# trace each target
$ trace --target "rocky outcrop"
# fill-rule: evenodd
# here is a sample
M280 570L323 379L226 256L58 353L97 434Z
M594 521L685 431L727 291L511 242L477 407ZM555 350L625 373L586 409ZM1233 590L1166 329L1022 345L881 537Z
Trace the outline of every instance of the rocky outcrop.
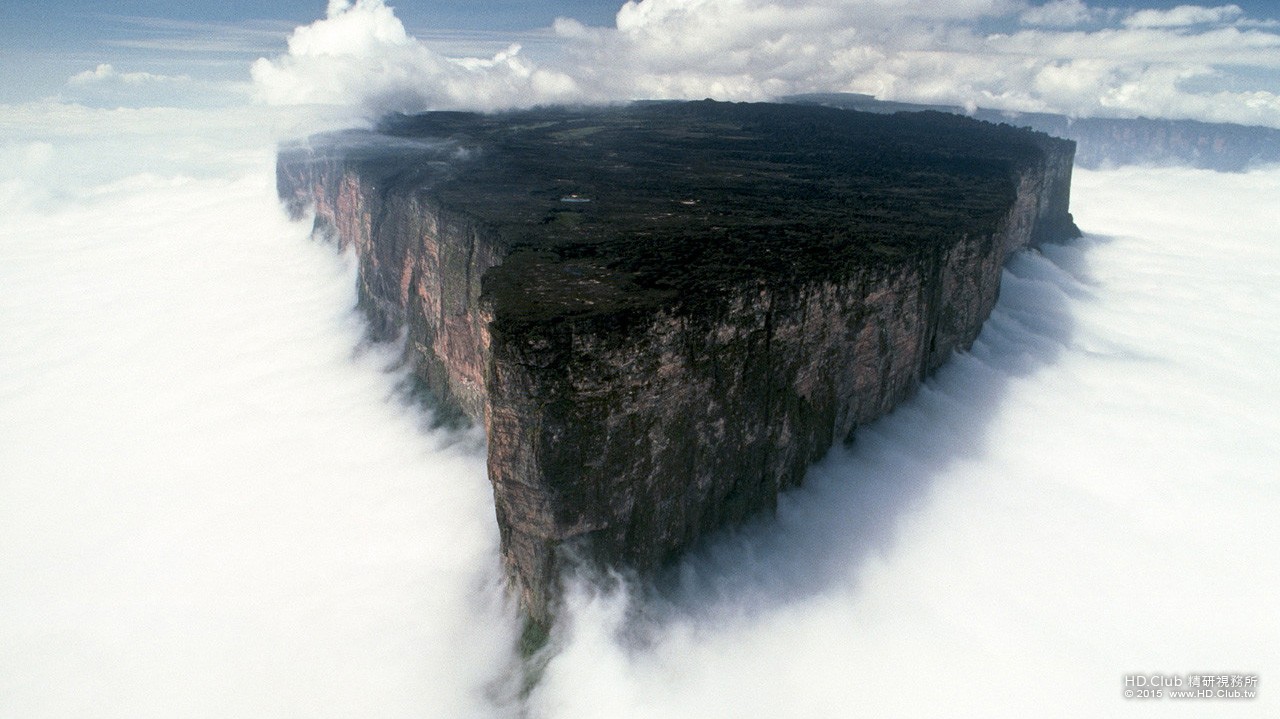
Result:
M504 562L522 604L536 623L548 623L554 608L561 551L573 544L587 560L646 569L658 567L708 532L774 506L779 491L799 484L809 464L905 398L954 351L970 345L997 299L1002 263L1015 249L1075 231L1067 208L1074 145L1042 135L936 114L885 117L821 108L682 102L597 110L546 110L487 117L449 113L393 120L376 133L346 135L281 151L278 189L295 216L313 207L317 226L355 249L360 262L360 300L376 331L387 337L404 327L414 370L446 405L484 423Z

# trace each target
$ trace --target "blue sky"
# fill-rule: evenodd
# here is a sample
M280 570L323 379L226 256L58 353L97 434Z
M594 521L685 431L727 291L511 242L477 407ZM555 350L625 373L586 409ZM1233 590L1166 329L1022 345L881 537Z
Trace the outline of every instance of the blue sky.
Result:
M1264 124L1280 107L1280 6L1260 0L1188 6L1175 0L1027 0L952 0L948 2L887 3L882 0L750 0L742 3L647 0L625 13L626 32L614 26L621 3L616 0L388 2L405 31L438 58L492 58L514 41L522 45L518 62L498 63L517 76L537 70L561 89L549 94L525 88L517 96L481 98L475 105L484 108L539 101L715 96L724 99L758 99L794 91L836 90L869 92L887 99L931 101L1077 114L1168 115ZM250 84L250 65L265 57L295 72L311 61L286 57L289 33L325 17L325 4L316 0L205 3L132 0L109 5L71 0L44 4L9 2L0 9L0 103L51 97L97 105L155 103L160 86L184 87L185 97L213 100L264 93ZM437 95L404 110L470 105L466 98ZM424 69L423 60L396 56L423 85L438 79ZM551 30L556 18L571 18L579 22Z
M277 21L297 25L324 15L325 3L317 0L281 0L268 4L239 0L215 3L162 0L123 0L108 4L83 0L64 0L59 2L35 3L7 3L0 10L5 27L0 33L7 43L27 37L50 37L70 32L72 37L92 38L97 18L112 15L162 18L206 22ZM558 16L572 17L590 25L609 24L622 4L621 0L491 0L481 3L460 0L408 1L391 3L407 25L432 25L440 28L517 30L546 26ZM1180 5L1196 4L1182 0L1095 0L1089 6L1120 10L1140 8L1170 9ZM1238 0L1228 3L1209 2L1204 5L1236 5L1255 18L1280 17L1280 7L1271 0Z
M247 76L249 62L259 56L283 52L289 31L324 16L325 2L314 0L281 0L270 4L240 0L218 3L159 0L127 0L106 4L81 0L42 3L0 2L0 70L7 81L0 85L0 102L24 100L54 92L72 75L108 62L125 71L212 76L222 79ZM588 15L586 3L535 4L504 1L486 4L485 12L476 12L476 3L396 3L397 12L411 25L445 28L514 30L550 24L561 8ZM614 10L594 13L603 22L611 18Z

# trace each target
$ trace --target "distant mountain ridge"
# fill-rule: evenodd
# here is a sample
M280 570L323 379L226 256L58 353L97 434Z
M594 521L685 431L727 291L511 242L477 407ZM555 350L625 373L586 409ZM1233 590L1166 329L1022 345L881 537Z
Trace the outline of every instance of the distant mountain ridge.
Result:
M854 93L820 93L784 97L785 102L818 105L878 113L913 112L930 110L965 115L989 122L1025 127L1077 142L1076 165L1092 169L1130 165L1181 165L1227 172L1241 172L1257 166L1280 163L1280 129L1224 123L1210 123L1192 120L1097 118L1076 118L1052 113L1019 113L979 108L971 113L958 106L919 104L876 100L873 96Z

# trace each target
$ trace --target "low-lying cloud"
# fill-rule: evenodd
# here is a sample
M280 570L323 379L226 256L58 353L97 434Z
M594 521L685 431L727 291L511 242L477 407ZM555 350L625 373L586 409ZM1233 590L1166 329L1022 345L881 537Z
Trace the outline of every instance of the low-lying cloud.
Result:
M505 597L481 436L428 433L422 411L401 398L394 348L363 347L364 324L354 312L354 266L286 218L274 194L270 136L245 130L244 115L153 110L112 111L49 107L22 110L32 137L12 146L0 206L0 638L0 717L341 717L504 716L515 690L515 614ZM57 169L77 165L74 179Z

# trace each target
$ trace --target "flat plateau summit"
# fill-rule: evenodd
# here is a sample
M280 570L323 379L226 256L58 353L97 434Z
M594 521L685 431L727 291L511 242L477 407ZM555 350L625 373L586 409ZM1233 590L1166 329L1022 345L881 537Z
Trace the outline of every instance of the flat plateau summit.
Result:
M675 557L705 533L774 506L779 491L799 484L810 463L906 397L955 350L971 344L996 301L1003 260L1018 248L1075 234L1068 206L1074 143L1031 131L935 112L876 114L813 106L703 102L650 102L608 108L549 108L488 115L452 112L388 117L375 130L334 133L280 149L277 188L295 218L313 211L317 229L354 248L359 258L359 298L375 334L386 339L405 331L407 360L444 407L484 424L505 567L522 605L536 625L552 621L565 547L591 562L650 570Z

